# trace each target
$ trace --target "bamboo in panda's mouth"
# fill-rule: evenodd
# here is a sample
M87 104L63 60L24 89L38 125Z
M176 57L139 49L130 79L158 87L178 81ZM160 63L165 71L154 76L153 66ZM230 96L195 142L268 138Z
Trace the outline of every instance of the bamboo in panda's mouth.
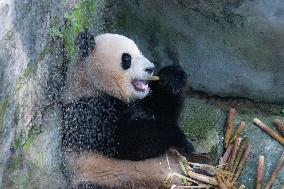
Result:
M160 80L160 77L158 76L151 76L145 79L147 81L156 81Z

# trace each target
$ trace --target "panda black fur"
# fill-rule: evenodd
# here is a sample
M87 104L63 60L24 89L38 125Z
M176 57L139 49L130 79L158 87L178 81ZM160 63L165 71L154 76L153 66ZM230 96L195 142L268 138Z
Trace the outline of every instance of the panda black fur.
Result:
M183 98L180 92L186 83L186 75L182 69L178 66L168 66L159 71L160 81L150 82L149 86L141 80L153 75L153 64L148 61L140 52L133 41L123 36L112 34L105 34L95 37L90 32L84 32L79 35L77 42L78 53L83 64L81 67L85 66L85 70L79 67L73 69L73 76L69 79L78 81L72 83L67 92L66 102L63 116L62 142L65 152L76 155L72 156L76 158L82 154L86 156L93 153L98 154L107 159L112 158L119 160L143 161L152 158L159 157L172 147L189 154L193 151L192 145L187 140L184 134L178 126L178 119L183 103ZM112 188L112 184L97 183L93 183L97 185L88 184L84 186L81 184L79 188L93 188L98 187ZM100 56L103 51L113 50L113 52ZM86 86L86 91L78 88ZM148 96L149 88L151 88L151 92ZM110 82L108 77L114 79ZM126 78L130 80L125 83ZM92 180L85 180L92 183ZM92 65L95 61L97 65ZM124 77L124 72L128 76ZM100 83L101 78L104 82ZM131 87L132 93L129 92ZM107 71L111 73L103 73Z

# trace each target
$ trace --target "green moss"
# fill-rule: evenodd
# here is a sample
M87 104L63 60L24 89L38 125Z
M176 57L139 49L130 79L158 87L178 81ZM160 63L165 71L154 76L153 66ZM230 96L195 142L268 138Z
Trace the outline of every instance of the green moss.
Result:
M19 137L15 136L15 138L12 144L12 146L13 148L18 150L22 148L22 146L21 139Z
M7 172L11 173L20 168L24 159L23 154L21 153L16 153L18 154L14 154L14 158L10 160L7 166Z
M4 38L3 39L3 43L3 44L7 44L5 43L4 42L9 41L11 41L14 35L14 32L16 32L12 29L10 29L6 34Z
M25 152L28 151L28 150L30 146L33 142L34 140L42 131L41 129L35 126L32 126L28 134L28 136L25 141L25 142L22 147Z
M35 60L25 69L23 73L23 77L29 77L34 73L37 71L38 66L38 62L42 61L45 57L50 51L50 44L48 44L37 56Z
M51 47L51 44L48 44L37 56L35 60L26 68L23 71L17 79L16 78L15 86L12 92L12 95L16 95L19 90L20 90L23 85L23 80L31 76L37 71L38 67L38 62L42 61L50 51Z
M193 140L200 140L205 139L208 134L212 129L215 125L219 118L220 114L220 110L218 110L213 107L208 105L202 101L195 99L187 99L185 102L185 107L183 113L182 113L180 118L180 122L179 122L181 127L184 131L186 133L187 137Z
M18 124L19 120L19 103L18 101L15 105L14 115L13 113L14 117L13 115L13 120L16 126Z
M12 189L13 188L31 188L30 184L33 182L31 182L32 178L31 176L32 172L32 169L28 169L30 168L23 170L18 171L20 172L20 174L16 174L11 177L11 179L13 183Z
M14 95L19 91L23 84L22 79L21 77L20 77L16 79L14 90L13 89L12 95Z
M51 37L55 40L57 38L63 38L63 35L59 28L55 27L51 27L50 29L49 27L49 33Z
M0 103L0 130L3 126L4 118L7 108L8 104L8 97L4 98Z
M50 51L52 43L50 41L50 43L46 45L44 49L38 54L36 59L35 62L36 63L37 63L43 60Z
M38 66L37 67L37 63L33 63L32 65L27 67L24 71L23 73L23 77L26 78L30 76L36 71Z
M15 136L14 139L11 144L11 149L13 149L12 151L12 155L11 155L7 165L7 171L8 173L12 173L16 170L20 168L24 159L24 157L22 151L22 146L21 139L17 136Z
M95 4L96 6L95 0L82 0L79 3L75 4L75 5L73 9L70 13L66 13L64 14L65 22L65 26L62 28L58 28L57 26L49 28L49 32L52 38L54 38L58 37L63 39L63 45L68 59L71 59L74 55L76 51L76 49L75 44L77 35L82 31L83 31L94 25L94 18Z
M33 154L33 156L31 160L33 163L34 164L38 167L42 167L44 160L44 156L42 151L36 150L35 151Z
M218 146L219 145L216 145L212 146L210 154L212 158L213 157L214 158L219 156L219 155L218 151L219 153Z

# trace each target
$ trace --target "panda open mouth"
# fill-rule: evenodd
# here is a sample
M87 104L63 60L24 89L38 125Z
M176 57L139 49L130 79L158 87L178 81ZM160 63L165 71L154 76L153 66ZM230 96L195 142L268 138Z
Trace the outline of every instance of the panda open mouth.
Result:
M148 89L148 84L146 84L146 82L144 80L134 79L132 82L133 85L135 90L138 91L143 92L147 91L145 90Z

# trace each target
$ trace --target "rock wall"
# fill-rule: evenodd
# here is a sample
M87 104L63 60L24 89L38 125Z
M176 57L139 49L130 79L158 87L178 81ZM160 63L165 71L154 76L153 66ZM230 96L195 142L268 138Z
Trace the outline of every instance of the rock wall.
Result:
M135 1L123 0L118 3L115 11L116 17L116 31L134 38L139 44L148 57L158 65L175 64L180 64L187 72L189 76L189 84L193 89L224 97L242 97L251 99L257 101L262 101L278 103L284 103L284 79L283 75L284 69L284 2L281 0L259 0L255 1L243 0L224 0L212 1L202 0L198 1L192 0L161 0L151 1L143 0Z
M0 169L0 188L51 188L51 184L60 187L62 176L58 170L60 163L60 156L58 142L58 133L60 113L59 108L55 103L60 83L60 70L62 59L62 53L51 50L55 48L59 49L49 36L49 25L52 20L62 21L61 13L64 8L64 4L49 0L43 2L33 1L10 0L0 4L2 10L1 22L5 26L1 28L0 37L0 73L1 77L0 88L1 112L0 135L1 139L0 148L1 149L0 156L1 160Z
M0 188L66 188L66 179L63 174L64 170L62 165L61 152L59 143L60 135L59 131L61 122L61 91L64 81L64 72L68 62L71 61L74 48L74 39L78 32L86 28L86 26L96 25L95 30L102 27L100 15L104 13L100 8L104 9L104 1L63 1L47 0L43 1L29 0L11 0L7 1L0 1L0 22L1 26L0 31ZM76 23L71 22L67 27L65 22L73 19ZM75 18L73 12L77 10ZM87 13L86 6L90 9ZM87 23L96 21L96 23Z

